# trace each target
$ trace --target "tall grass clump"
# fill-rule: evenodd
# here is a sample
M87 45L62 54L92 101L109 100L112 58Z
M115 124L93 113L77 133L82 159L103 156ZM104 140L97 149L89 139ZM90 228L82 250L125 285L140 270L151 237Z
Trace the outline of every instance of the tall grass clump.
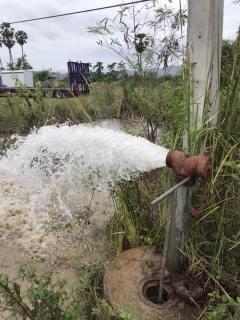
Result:
M240 173L240 95L240 69L237 63L240 52L239 33L238 34L234 55L234 59L226 62L231 66L231 73L228 77L228 82L222 82L217 124L213 126L209 125L208 121L204 120L202 128L193 133L190 138L192 150L196 152L208 151L212 157L213 163L213 169L210 181L204 185L198 182L194 189L193 199L193 203L202 214L202 218L198 221L191 220L189 228L189 237L187 245L187 255L189 263L188 271L194 274L204 285L206 294L210 297L208 302L206 299L207 319L232 319L233 313L238 314L240 306L240 290L239 286L240 280L240 257L239 253L240 235L240 218L239 205L240 183L239 173ZM226 80L227 75L222 74L222 79ZM205 105L205 109L209 107L206 100Z
M162 202L156 207L152 207L150 203L161 194L171 187L172 179L172 172L164 168L161 170L155 170L151 172L142 174L139 178L129 182L122 182L117 184L113 189L111 193L115 211L110 224L110 238L113 245L115 254L118 255L126 250L134 247L147 245L161 247L164 237L164 228L165 226L168 203L167 199Z
M46 99L44 99L42 93L37 87L35 91L30 90L17 79L15 80L18 93L10 96L7 93L6 97L1 97L0 104L0 132L3 134L19 133L18 134L24 133L28 133L31 128L35 127L39 127L43 125L47 120L52 118L51 114L52 110L47 103Z

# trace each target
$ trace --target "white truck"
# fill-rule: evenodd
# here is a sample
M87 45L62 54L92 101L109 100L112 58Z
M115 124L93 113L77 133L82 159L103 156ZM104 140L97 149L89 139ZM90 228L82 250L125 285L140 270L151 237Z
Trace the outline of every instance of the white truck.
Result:
M18 89L15 85L15 78L17 77L21 82L23 84L31 91L35 91L34 83L33 78L33 72L28 70L2 70L1 73L0 94L7 94L11 95L13 93L17 93ZM43 92L45 97L48 98L54 97L55 98L62 98L67 94L68 94L70 89L66 88L49 88L41 87L43 88L38 88Z
M34 86L33 78L33 74L31 71L27 70L3 70L5 71L1 71L1 75L2 83L8 87L15 87L15 80L13 80L17 77L20 80L22 84L26 85L26 87L31 88L35 87Z

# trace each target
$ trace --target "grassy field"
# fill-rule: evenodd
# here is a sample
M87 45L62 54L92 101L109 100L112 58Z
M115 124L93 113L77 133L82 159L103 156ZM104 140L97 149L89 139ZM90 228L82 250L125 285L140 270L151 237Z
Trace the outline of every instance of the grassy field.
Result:
M66 97L63 99L47 99L41 96L40 92L37 92L36 97L31 97L30 93L22 97L15 95L8 97L0 97L0 134L24 133L25 134L31 130L34 126L39 127L39 126L70 121L75 124L80 123L85 121L89 121L88 116L93 120L108 118L117 117L120 105L122 92L117 87L101 84L93 87L90 94L86 95L81 95L76 99L70 96Z
M210 181L204 185L199 182L194 186L193 203L202 215L200 220L191 220L189 225L188 240L186 244L186 260L185 271L188 276L194 279L204 288L204 297L198 302L202 310L202 316L198 319L217 319L221 320L240 319L240 256L239 252L240 226L239 198L240 190L240 142L239 138L240 96L240 82L239 77L234 77L222 91L219 109L219 119L217 125L211 128L205 127L195 133L192 142L195 151L203 142L213 159L213 171ZM185 113L184 98L184 89L179 78L168 82L141 85L136 81L131 81L119 84L94 84L89 95L80 95L77 102L74 98L54 99L19 97L0 97L0 133L4 134L19 133L28 133L33 126L38 127L47 124L62 123L68 120L75 124L91 120L119 117L144 119L147 124L147 138L154 143L156 128L161 127L163 144L167 147L181 150L183 131L183 121ZM110 226L109 235L115 245L112 249L117 253L136 245L159 245L163 243L167 209L168 205L167 200L160 204L157 209L150 208L149 203L157 196L170 188L173 184L172 175L169 171L162 170L151 175L144 175L137 180L118 186L112 195L116 211ZM83 299L82 306L75 307L84 309L88 314L85 318L83 314L82 319L114 319L118 317L103 298L102 293L102 264L89 267L85 282L78 294ZM130 243L132 238L137 239L137 243ZM94 306L94 311L89 311ZM129 317L124 319L133 319Z

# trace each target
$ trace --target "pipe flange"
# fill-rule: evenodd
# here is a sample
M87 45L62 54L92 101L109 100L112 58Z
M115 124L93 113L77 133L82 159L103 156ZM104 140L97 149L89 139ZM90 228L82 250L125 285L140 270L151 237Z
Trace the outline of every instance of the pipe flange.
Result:
M202 155L203 156L198 156L198 162L196 168L196 176L199 178L204 181L208 180L211 174L212 170L212 159L210 156Z

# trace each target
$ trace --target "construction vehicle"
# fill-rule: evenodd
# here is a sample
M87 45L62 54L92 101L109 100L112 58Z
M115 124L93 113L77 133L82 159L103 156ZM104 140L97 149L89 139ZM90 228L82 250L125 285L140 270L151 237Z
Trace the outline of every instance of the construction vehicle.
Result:
M76 97L81 93L85 94L90 92L89 87L90 78L89 67L89 63L82 63L69 61L67 64L68 68L68 73L70 85L70 88L59 88L54 86L54 81L55 77L51 77L48 79L52 80L52 87L46 87L44 81L39 81L39 85L38 90L42 91L46 98L60 98L60 99L64 97L72 92ZM16 78L31 91L34 92L36 88L33 81L33 72L29 70L2 70L1 73L0 94L6 94L10 95L18 93L18 87L15 86L15 80Z
M70 61L66 64L68 64L68 72L70 84L70 88L74 95L78 96L79 93L83 93L86 94L90 92L89 87L90 80L89 63L76 62L72 62Z

